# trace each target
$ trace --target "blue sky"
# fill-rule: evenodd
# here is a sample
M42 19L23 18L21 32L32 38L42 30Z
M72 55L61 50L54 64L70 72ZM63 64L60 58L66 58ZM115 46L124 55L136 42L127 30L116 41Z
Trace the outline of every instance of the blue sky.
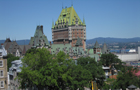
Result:
M44 29L44 34L47 36L48 40L52 40L51 25L52 27L52 20L56 21L57 20L62 9L62 4L63 2L63 7L68 6L66 7L71 7L71 2L73 2L73 6L75 10L79 16L82 21L83 21L83 15L85 18L87 34L87 39L90 39L98 37L110 37L125 38L140 37L140 0L0 0L0 40L4 40L7 38L5 37L10 37L12 41L13 40L30 39L31 36L34 36L35 30L37 25L43 25Z

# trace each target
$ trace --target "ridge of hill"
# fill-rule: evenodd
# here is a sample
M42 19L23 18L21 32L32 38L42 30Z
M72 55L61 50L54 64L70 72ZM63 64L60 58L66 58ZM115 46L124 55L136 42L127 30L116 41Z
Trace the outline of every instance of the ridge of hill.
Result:
M100 42L101 44L105 42L106 43L125 43L136 42L140 42L140 37L130 38L116 38L106 37L108 38L101 37L97 37L99 38L88 39L86 40L86 44L91 44L96 42L97 40L99 44ZM19 44L17 45L28 45L30 41L29 39L26 39L22 40L17 40L15 41ZM5 40L0 40L0 44L5 42Z
M106 38L100 37L92 39L90 39L86 40L86 44L91 44L96 42L97 40L99 44L100 43L105 43L103 42L108 43L125 43L136 42L140 42L140 37L128 38L114 38L108 37Z

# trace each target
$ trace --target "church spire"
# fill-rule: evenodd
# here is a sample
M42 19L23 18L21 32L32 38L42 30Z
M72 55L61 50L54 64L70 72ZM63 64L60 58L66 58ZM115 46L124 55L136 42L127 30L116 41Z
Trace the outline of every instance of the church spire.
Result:
M52 28L54 28L54 21L52 19Z
M85 25L85 20L83 15L83 25Z

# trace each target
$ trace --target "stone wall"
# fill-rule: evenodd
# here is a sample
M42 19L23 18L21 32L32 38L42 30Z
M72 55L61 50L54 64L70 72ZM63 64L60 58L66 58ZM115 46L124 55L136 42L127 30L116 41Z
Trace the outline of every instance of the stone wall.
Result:
M139 54L116 54L120 60L121 59L123 61L135 61L139 60Z

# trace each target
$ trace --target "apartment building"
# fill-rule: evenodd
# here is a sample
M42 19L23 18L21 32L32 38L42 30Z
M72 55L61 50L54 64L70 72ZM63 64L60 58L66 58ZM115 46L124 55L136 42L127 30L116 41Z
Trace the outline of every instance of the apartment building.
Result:
M6 57L7 55L7 51L5 49L3 44L1 44L0 49L0 90L7 90L8 86L7 77L7 61Z

